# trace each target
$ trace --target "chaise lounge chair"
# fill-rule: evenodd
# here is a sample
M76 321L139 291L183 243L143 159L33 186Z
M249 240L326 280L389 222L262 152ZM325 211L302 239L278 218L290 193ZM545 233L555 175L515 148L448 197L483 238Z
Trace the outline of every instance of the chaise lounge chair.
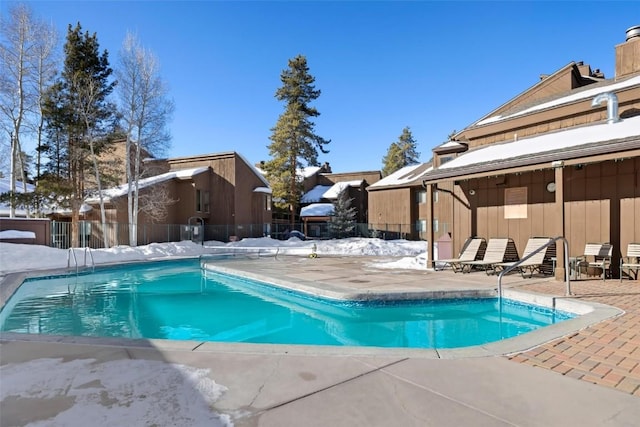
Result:
M526 273L529 272L528 277L532 277L535 271L541 272L545 257L548 247L535 252L550 242L552 238L542 237L535 237L529 239L523 253L521 261L522 261L517 267L524 278ZM495 264L492 267L496 273L514 265L518 262L514 261L512 262L503 262Z
M468 238L463 249L458 258L437 260L433 260L433 267L435 271L443 270L449 265L455 273L462 271L462 263L468 261L473 261L477 259L478 255L483 251L486 246L486 242L484 238Z
M587 270L588 275L588 268L598 268L602 269L602 277L603 281L606 280L607 271L610 270L613 246L609 243L586 243L583 257L578 257L577 265L580 270L584 266Z
M462 262L462 273L469 273L473 267L479 267L486 271L488 275L495 273L494 264L505 262L505 257L507 253L507 249L510 243L513 249L515 246L512 239L508 238L492 238L488 242L484 256L482 260Z
M638 273L640 270L640 243L628 243L627 249L626 256L623 256L620 261L620 281L622 281L624 271L628 271L628 276L631 280L632 276L636 281L638 278Z

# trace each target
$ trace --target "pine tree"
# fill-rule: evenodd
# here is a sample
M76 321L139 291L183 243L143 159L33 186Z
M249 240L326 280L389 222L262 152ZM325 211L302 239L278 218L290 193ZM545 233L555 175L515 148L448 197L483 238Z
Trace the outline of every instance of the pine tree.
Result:
M382 175L387 176L402 168L403 166L401 162L400 148L397 142L393 142L389 147L387 153L383 158L383 162Z
M55 147L55 158L62 159L64 163L57 163L46 168L49 176L55 170L54 185L66 196L60 199L72 211L72 241L74 246L78 245L78 225L80 208L87 194L85 186L87 178L95 174L95 185L100 186L100 177L96 158L104 151L109 149L111 140L106 137L115 124L115 108L107 102L116 82L108 82L113 71L109 66L107 51L99 52L99 45L96 34L83 33L79 22L74 29L69 24L66 42L64 46L65 57L63 70L59 79L53 86L45 98L43 112L47 128L47 133L53 140L49 147Z
M349 237L355 228L356 208L351 205L353 198L348 198L346 191L342 191L334 203L334 213L328 225L331 236L338 238L342 238Z
M382 172L383 176L387 176L406 166L419 163L419 158L420 154L417 150L417 146L409 127L405 127L402 132L398 140L390 145L386 154L383 159L383 167Z
M284 111L279 117L270 137L271 143L268 147L272 159L266 162L264 168L271 186L276 207L282 209L288 209L291 224L295 224L295 217L302 195L302 184L296 173L301 167L318 165L318 150L323 153L328 153L324 146L331 142L315 134L314 130L315 124L311 119L320 115L316 108L308 105L320 96L320 90L316 90L314 84L315 78L309 74L309 70L305 56L299 55L288 61L289 68L282 71L280 79L283 85L276 91L275 98L285 103Z

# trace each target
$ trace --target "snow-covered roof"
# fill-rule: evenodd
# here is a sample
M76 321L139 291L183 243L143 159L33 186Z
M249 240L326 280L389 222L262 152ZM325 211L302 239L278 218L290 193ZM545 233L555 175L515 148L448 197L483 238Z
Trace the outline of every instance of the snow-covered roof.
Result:
M44 213L51 214L57 214L63 216L68 216L72 215L72 211L69 207L52 206ZM79 209L79 213L84 214L94 209L93 207L86 203L83 203ZM97 198L96 201L97 203Z
M244 156L239 153L236 152L236 154L248 167L252 169L256 176L264 183L266 187L269 187L269 184L265 177L265 173L254 165L247 161L247 160Z
M178 179L182 180L189 179L201 173L206 172L209 168L207 165L206 167L202 167L176 170L139 180L138 184L138 188L141 189L160 183L168 181L172 179ZM120 197L126 195L128 191L128 184L124 184L119 186L104 190L103 192L103 196L108 199ZM95 203L99 200L97 196L91 197L86 200L89 203Z
M592 98L601 93L608 92L613 92L635 86L640 84L640 76L638 76L619 82L614 82L608 85L601 85L599 84L595 87L577 92L551 101L541 103L520 111L505 116L499 115L486 118L475 123L475 125L483 125L492 123L527 114L533 112L559 106L565 104L586 99Z
M272 194L272 190L270 188L266 187L257 187L252 191L255 193L261 193Z
M321 169L321 167L313 166L302 168L298 168L296 172L298 182L302 182L305 179L310 177L318 173ZM265 170L256 166L252 166L255 170L261 177L267 185L269 185L265 178L267 174Z
M450 161L440 166L439 170L467 167L472 165L532 155L595 143L626 138L634 136L640 136L640 115L613 123L602 122L593 125L571 128L566 130L548 133L507 143L490 145L469 151Z
M0 193L5 193L10 191L11 187L9 178L4 178L0 178ZM24 186L22 181L16 181L16 193L24 193ZM35 186L31 184L27 183L26 186L26 192L32 192L35 190Z
M401 186L414 181L432 169L432 167L426 163L417 164L406 166L376 182L368 187L368 190L387 187Z
M334 205L331 203L315 203L301 208L300 216L303 217L332 216L334 212Z
M0 194L9 192L11 188L10 179L2 177L4 178L0 178ZM2 202L0 205L0 216L5 217L10 216L10 204ZM20 208L16 208L14 212L16 217L26 217L27 213L25 209ZM24 186L22 181L16 181L15 191L18 193L24 193ZM35 186L31 184L27 183L26 186L26 192L32 192L35 190Z
M321 168L321 167L314 166L310 166L310 167L301 168L297 169L297 175L299 179L302 179L310 177L317 173ZM259 173L264 176L266 176L266 171L263 169L256 166L254 166L254 169Z
M308 192L303 195L301 199L301 203L312 203L317 202L323 199L336 199L348 186L357 187L361 186L364 180L353 180L351 181L346 181L338 182L331 186L317 185Z
M320 201L325 193L332 187L330 186L320 185L316 185L315 187L303 195L301 199L301 203L312 203Z
M436 147L436 149L449 148L456 148L463 147L466 145L456 141L448 141Z
M311 166L307 167L298 169L297 173L299 177L304 178L308 178L316 174L322 168L320 167L314 166Z
M354 180L350 181L345 181L336 183L323 194L323 198L330 199L337 199L344 190L348 187L357 187L362 186L363 180Z
M40 207L40 212L44 214L48 214L71 215L72 211L68 208L62 207L58 204L54 202ZM10 217L10 205L6 203L0 203L0 217ZM23 208L16 208L14 212L15 218L27 218L27 210ZM93 209L90 205L83 203L80 208L79 212L83 214ZM35 186L28 184L28 191L30 192L35 190ZM22 192L22 188L16 188L17 192ZM20 181L20 187L22 187L22 183ZM30 214L34 213L32 210Z

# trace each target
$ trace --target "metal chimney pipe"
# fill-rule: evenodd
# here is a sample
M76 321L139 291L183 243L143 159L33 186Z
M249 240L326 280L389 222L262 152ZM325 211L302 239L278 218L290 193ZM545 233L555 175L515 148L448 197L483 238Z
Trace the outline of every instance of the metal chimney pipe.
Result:
M639 25L628 28L626 31L626 41L628 41L633 38L636 37L640 37L640 25Z
M599 93L593 100L592 103L592 107L598 107L603 102L607 101L607 123L615 123L620 121L618 113L618 99L615 93L611 92Z

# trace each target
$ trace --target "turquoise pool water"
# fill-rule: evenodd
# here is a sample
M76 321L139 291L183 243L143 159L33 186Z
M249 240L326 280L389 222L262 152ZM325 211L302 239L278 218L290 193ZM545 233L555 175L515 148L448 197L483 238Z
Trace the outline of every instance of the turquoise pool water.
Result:
M92 274L31 279L22 284L0 313L0 330L8 332L73 336L112 337L233 342L427 348L456 348L482 344L520 335L541 327L571 318L570 314L504 299L474 299L375 303L369 302L336 302L304 296L247 279L210 272L203 273L197 260L155 263L98 270Z

